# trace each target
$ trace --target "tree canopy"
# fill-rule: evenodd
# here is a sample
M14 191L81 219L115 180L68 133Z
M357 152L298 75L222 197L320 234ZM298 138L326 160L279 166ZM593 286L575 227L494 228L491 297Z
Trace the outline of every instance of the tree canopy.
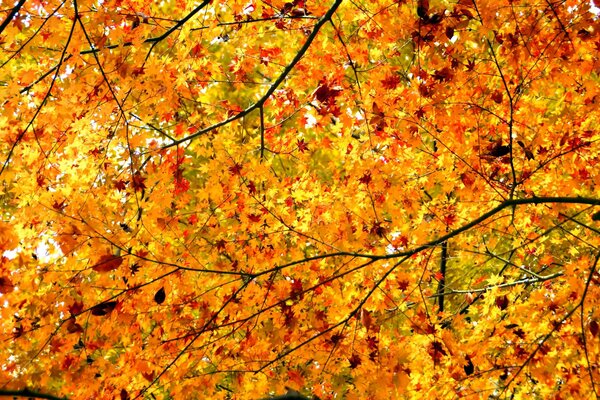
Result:
M292 0L164 0L3 0L0 12L0 255L0 395L80 399L260 399L291 390L323 399L598 398L600 391L600 247L600 144L600 27L597 8L588 0Z

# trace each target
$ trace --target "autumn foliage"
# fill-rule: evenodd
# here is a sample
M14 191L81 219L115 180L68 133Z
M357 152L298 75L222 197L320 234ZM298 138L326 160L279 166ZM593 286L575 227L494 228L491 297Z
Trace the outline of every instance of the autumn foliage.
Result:
M547 399L598 398L600 393L600 173L600 24L597 10L589 0L364 0L261 0L148 1L130 0L22 0L1 2L0 15L0 393L79 399L259 399L291 389L323 399Z

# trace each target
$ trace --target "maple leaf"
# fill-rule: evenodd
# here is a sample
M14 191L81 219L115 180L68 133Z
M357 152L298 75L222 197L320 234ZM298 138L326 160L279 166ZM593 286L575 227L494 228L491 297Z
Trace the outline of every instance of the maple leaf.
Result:
M111 2L94 10L18 0L3 10L3 52L0 185L0 329L9 341L0 350L3 372L14 377L0 392L22 393L31 382L56 394L53 398L177 398L266 398L283 389L282 380L322 398L479 397L483 388L498 388L499 396L578 398L594 392L595 341L600 335L598 317L591 306L599 302L600 235L596 235L599 173L597 66L598 28L588 0L533 2L518 0L364 2L359 8L341 0L319 2L299 0L168 2ZM548 379L547 358L558 367ZM444 312L430 313L433 300ZM591 363L580 362L583 347ZM331 379L323 381L323 367Z
M291 291L289 296L291 300L300 300L304 297L302 280L298 279L293 279L291 283Z
M11 293L14 289L14 285L8 277L1 277L0 275L0 294L6 294Z
M357 354L353 354L348 360L350 364L350 368L354 369L355 368L356 368L363 363L361 359Z
M299 139L297 142L297 147L299 151L303 153L308 150L308 146L304 139Z
M248 214L248 217L251 222L255 223L259 223L261 220L261 215L257 214Z
M474 365L470 357L468 355L465 357L466 363L463 367L464 370L466 375L468 376L474 373Z
M495 303L499 309L504 310L508 308L509 302L508 297L505 295L501 296L496 297Z
M255 195L257 192L257 190L254 182L250 180L249 182L248 180L247 186L250 195Z
M242 165L238 163L234 163L234 165L233 165L228 168L230 173L233 175L240 175L242 170Z
M161 304L165 301L166 297L166 293L164 287L162 287L155 293L154 297L154 301L158 304L160 305Z
M65 199L64 199L61 201L55 200L52 205L53 208L58 211L62 211L66 208L67 204L67 200Z
M428 348L428 353L433 360L434 362L438 363L442 360L443 356L446 356L447 354L446 350L444 348L442 343L438 341L434 341L432 342L431 342Z
M358 181L363 184L368 185L372 180L371 174L370 171L367 171L364 175L359 178Z
M123 261L122 257L110 254L106 254L101 256L97 262L92 268L94 271L103 273L112 271L116 269L121 265Z
M77 301L76 301L68 307L68 309L71 315L74 316L79 315L82 311L84 308L83 302Z
M595 320L593 320L589 322L588 328L593 337L597 337L599 332L600 332L600 324Z
M453 76L453 73L451 69L447 67L445 67L440 70L436 70L433 75L433 78L439 81L440 82L447 82L451 80Z
M131 265L130 268L131 275L135 275L140 269L141 267L139 264L135 263Z
M499 90L497 90L492 93L491 98L495 103L500 104L501 104L503 99L503 95L501 91Z
M313 98L322 104L327 108L333 108L337 97L341 94L342 90L341 86L333 85L329 82L322 80L317 88L313 93Z
M500 144L502 143L498 143L492 147L489 151L488 154L493 157L501 157L506 155L510 153L510 146L504 145Z
M136 192L145 190L146 188L145 182L146 178L141 176L140 172L136 172L132 177L131 184L132 182L132 186Z
M93 306L90 310L92 315L97 316L105 316L109 314L114 310L117 305L117 301L109 301Z
M391 90L395 89L400 85L401 81L400 76L396 74L387 77L381 81L382 85L385 89Z
M85 332L83 328L80 324L76 323L75 318L72 318L68 320L66 324L66 328L67 332L72 333L80 333Z

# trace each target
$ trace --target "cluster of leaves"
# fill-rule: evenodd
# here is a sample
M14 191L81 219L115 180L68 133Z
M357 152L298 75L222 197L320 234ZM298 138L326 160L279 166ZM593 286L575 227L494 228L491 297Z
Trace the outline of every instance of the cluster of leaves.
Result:
M286 386L324 399L453 398L572 398L599 394L600 364L600 287L599 176L600 22L589 0L400 0L346 1L222 0L149 2L136 0L23 0L4 4L0 16L0 151L2 158L0 177L0 394L50 394L78 399L193 398L249 399L284 392Z

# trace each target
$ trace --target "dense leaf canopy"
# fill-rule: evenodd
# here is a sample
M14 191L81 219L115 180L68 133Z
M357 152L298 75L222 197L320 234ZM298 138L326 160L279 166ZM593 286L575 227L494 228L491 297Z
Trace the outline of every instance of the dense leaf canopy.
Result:
M598 398L600 377L600 232L599 191L600 27L597 10L589 0L292 0L164 0L21 0L3 1L0 11L0 255L0 393L79 399L256 399L291 389L323 399Z

